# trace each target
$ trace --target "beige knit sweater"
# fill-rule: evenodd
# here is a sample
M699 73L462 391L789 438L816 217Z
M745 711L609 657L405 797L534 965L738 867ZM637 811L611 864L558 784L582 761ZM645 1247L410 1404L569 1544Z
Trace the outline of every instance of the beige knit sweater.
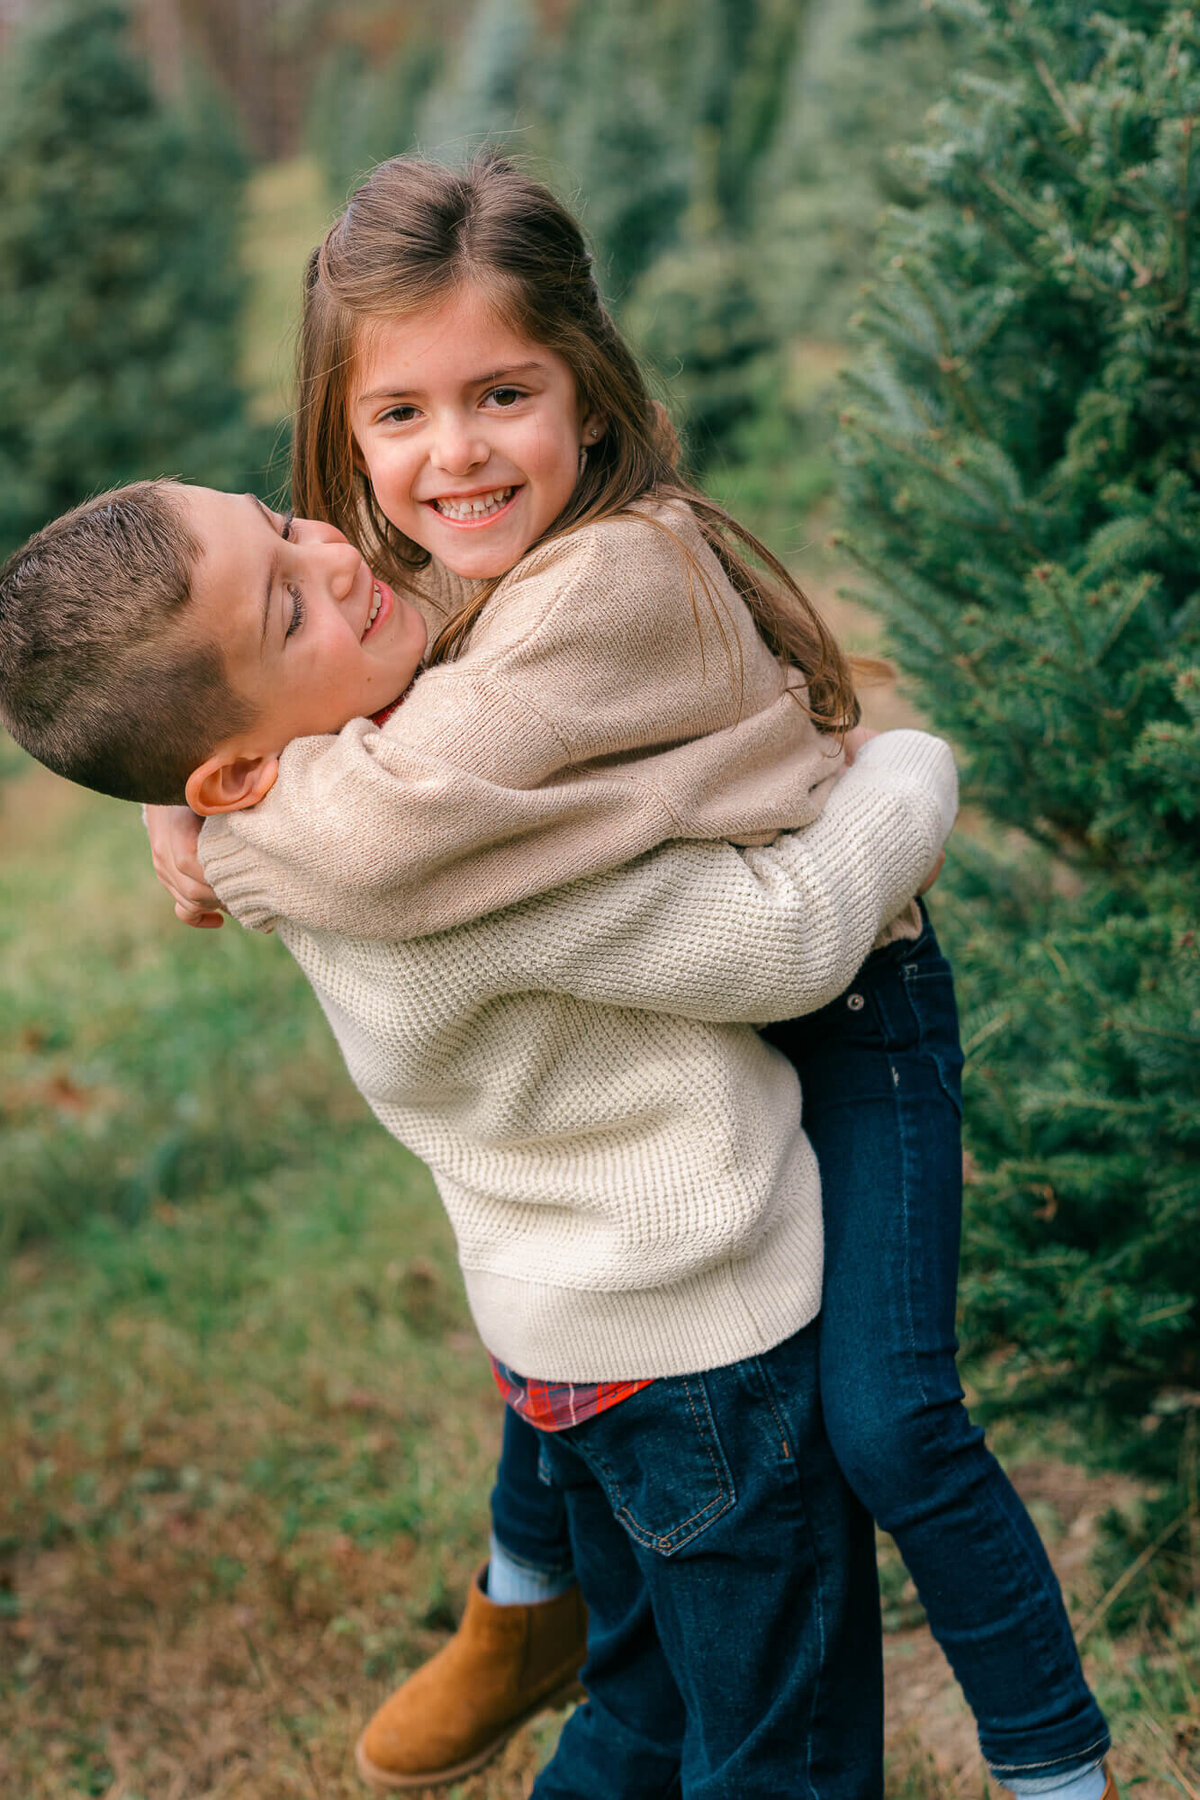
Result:
M957 784L948 747L918 732L891 732L872 740L833 789L817 822L766 847L738 850L725 843L673 842L629 864L445 932L387 942L280 922L280 932L320 998L354 1079L384 1125L431 1167L455 1231L469 1300L484 1345L524 1375L579 1381L663 1376L718 1365L769 1349L813 1318L820 1304L822 1231L818 1169L802 1127L796 1073L748 1024L790 1016L830 1001L849 983L882 923L914 892L954 820ZM380 829L380 813L363 812L363 834Z
M298 739L283 754L277 786L254 811L206 823L200 849L210 880L239 920L261 928L282 917L310 927L387 940L443 930L578 878L615 867L672 838L761 843L817 817L843 762L837 742L817 734L685 505L674 503L603 521L537 548L498 586L458 661L427 671L384 727L356 719L335 736ZM453 610L472 590L436 569L426 608ZM703 579L687 571L685 546Z

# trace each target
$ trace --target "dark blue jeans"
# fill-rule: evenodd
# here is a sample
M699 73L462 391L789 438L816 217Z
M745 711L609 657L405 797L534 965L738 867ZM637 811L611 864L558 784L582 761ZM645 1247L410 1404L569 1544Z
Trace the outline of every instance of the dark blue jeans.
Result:
M567 1722L553 1760L534 1786L537 1800L642 1800L679 1795L689 1800L877 1800L882 1791L882 1668L872 1527L837 1467L821 1421L816 1325L760 1356L700 1374L659 1381L580 1426L540 1436L541 1466L563 1495L575 1565L589 1611L586 1702Z
M956 1369L955 1306L961 1218L961 1054L951 973L927 919L921 937L873 953L845 994L817 1013L773 1028L766 1035L793 1061L801 1080L804 1122L821 1165L826 1254L821 1330L821 1387L827 1427L836 1456L858 1498L895 1541L918 1589L930 1623L976 1716L983 1755L996 1775L1048 1774L1088 1765L1109 1745L1105 1722L1084 1680L1058 1583L1028 1514L966 1412Z
M966 1414L955 1366L954 1312L961 1211L960 1088L961 1061L951 975L928 925L920 939L873 953L846 994L814 1015L771 1028L768 1037L795 1062L802 1082L805 1125L821 1160L826 1236L826 1267L821 1333L821 1387L827 1429L839 1463L864 1506L894 1537L917 1586L929 1620L977 1717L983 1754L998 1774L1066 1771L1094 1759L1109 1743L1104 1721L1084 1681L1057 1582L1027 1513ZM492 1507L498 1541L531 1566L558 1571L572 1556L561 1499L537 1479L539 1435L505 1408L504 1453Z

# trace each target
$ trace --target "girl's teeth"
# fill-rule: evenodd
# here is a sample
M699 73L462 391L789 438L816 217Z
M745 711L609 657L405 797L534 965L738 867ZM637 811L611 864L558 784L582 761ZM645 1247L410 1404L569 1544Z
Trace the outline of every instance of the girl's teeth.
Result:
M382 595L378 584L373 584L373 598L366 629L367 631L374 624L382 603Z
M489 494L461 500L439 499L434 503L441 514L452 519L461 520L482 517L500 509L511 497L514 490L509 486Z

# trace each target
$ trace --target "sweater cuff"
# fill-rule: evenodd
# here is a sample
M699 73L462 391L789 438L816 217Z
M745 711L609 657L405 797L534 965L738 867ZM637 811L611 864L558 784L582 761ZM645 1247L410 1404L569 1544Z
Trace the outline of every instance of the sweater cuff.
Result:
M262 898L259 856L252 848L240 842L229 818L214 816L207 818L199 837L198 852L206 878L226 910L247 929L268 931L273 928L275 916Z
M935 800L940 815L942 842L949 837L958 812L958 779L952 751L945 741L925 732L908 729L899 729L882 733L869 741L858 753L854 767L868 768L879 774L886 772L902 780L915 783Z

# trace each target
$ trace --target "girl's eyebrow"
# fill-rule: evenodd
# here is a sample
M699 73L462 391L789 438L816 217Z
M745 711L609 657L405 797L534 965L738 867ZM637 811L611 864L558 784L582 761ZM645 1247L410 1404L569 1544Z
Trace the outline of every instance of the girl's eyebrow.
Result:
M469 387L479 387L497 384L521 375L537 372L542 373L546 372L546 365L538 361L531 361L522 364L489 372L467 380L463 385ZM419 389L404 389L396 387L388 387L358 395L359 404L386 399L394 399L414 393L420 393Z

